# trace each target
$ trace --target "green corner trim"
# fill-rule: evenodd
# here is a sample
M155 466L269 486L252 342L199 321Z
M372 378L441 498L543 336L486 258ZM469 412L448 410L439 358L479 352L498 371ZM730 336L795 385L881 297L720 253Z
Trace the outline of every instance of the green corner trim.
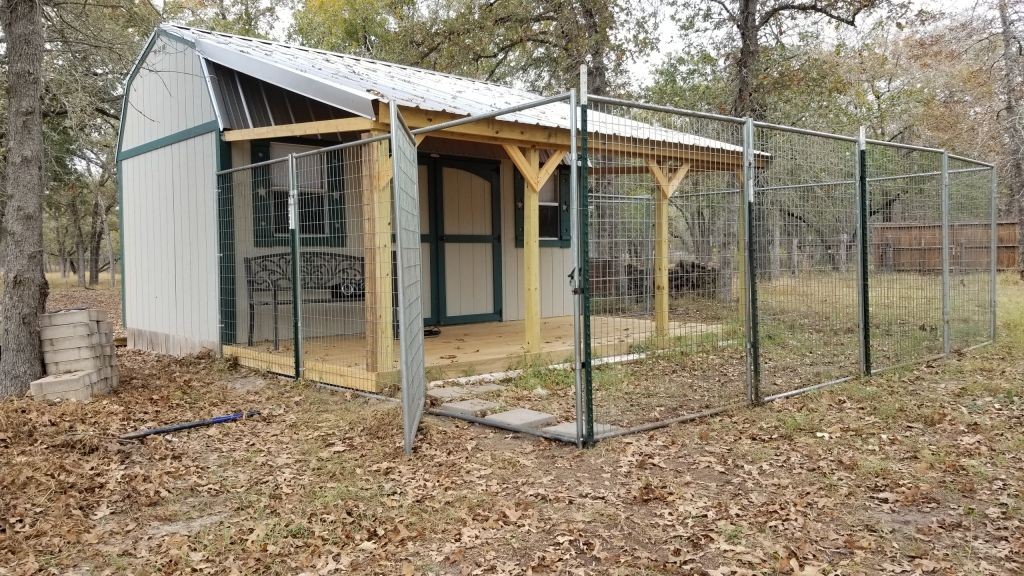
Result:
M122 161L203 135L214 132L219 132L219 126L217 120L211 120L204 123L157 139L118 153L117 160Z

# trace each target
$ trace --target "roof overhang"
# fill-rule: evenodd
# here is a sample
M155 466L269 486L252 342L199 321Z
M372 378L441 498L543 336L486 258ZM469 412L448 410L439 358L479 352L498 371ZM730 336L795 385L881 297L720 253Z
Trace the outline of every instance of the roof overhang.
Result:
M195 46L201 57L263 81L365 118L375 118L374 102L379 97L357 91L345 86L309 76L297 70L283 67L248 54L226 48L204 39L196 39Z

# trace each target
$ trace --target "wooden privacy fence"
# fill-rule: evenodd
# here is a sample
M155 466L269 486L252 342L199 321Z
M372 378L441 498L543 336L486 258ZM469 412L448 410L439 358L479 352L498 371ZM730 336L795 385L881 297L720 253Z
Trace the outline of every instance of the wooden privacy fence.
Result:
M942 223L902 223L878 223L871 226L871 262L876 269L895 272L942 272ZM989 269L990 261L991 225L987 222L955 223L950 225L950 262L954 269L983 271ZM1016 269L1019 245L1016 221L999 221L997 225L997 269L1002 271Z

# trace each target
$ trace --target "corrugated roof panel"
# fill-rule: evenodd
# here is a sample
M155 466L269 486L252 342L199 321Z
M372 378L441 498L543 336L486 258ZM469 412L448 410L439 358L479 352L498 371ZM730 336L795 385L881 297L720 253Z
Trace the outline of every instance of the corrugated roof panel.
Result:
M528 91L433 71L287 44L166 24L160 28L195 43L199 52L216 50L222 60L225 53L234 53L246 59L254 59L339 89L358 99L360 95L409 107L458 115L479 115L539 100L541 96ZM599 112L591 112L590 116L602 133L632 139L651 139L663 142L740 152L742 147ZM569 130L568 104L553 103L523 111L499 116L500 120ZM297 123L302 114L295 114Z

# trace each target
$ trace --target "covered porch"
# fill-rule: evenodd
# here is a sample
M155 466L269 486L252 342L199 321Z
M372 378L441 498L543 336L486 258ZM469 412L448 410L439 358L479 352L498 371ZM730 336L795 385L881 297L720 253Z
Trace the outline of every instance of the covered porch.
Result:
M529 355L523 342L524 321L489 322L442 327L439 335L424 339L424 353L428 380L436 380L501 372L533 365L549 365L571 362L573 354L573 335L572 316L543 319L540 323L542 337L539 352ZM380 393L397 382L397 371L371 371L367 364L367 340L365 335L306 337L303 343L303 370L306 378L333 385ZM654 321L642 317L592 316L595 337L591 341L596 356L613 356L649 350L651 340L655 332ZM235 357L242 366L294 376L294 350L290 341L285 341L275 350L271 341L252 345L224 345L224 355ZM716 324L670 321L668 328L671 335L690 338L712 337L722 329Z

